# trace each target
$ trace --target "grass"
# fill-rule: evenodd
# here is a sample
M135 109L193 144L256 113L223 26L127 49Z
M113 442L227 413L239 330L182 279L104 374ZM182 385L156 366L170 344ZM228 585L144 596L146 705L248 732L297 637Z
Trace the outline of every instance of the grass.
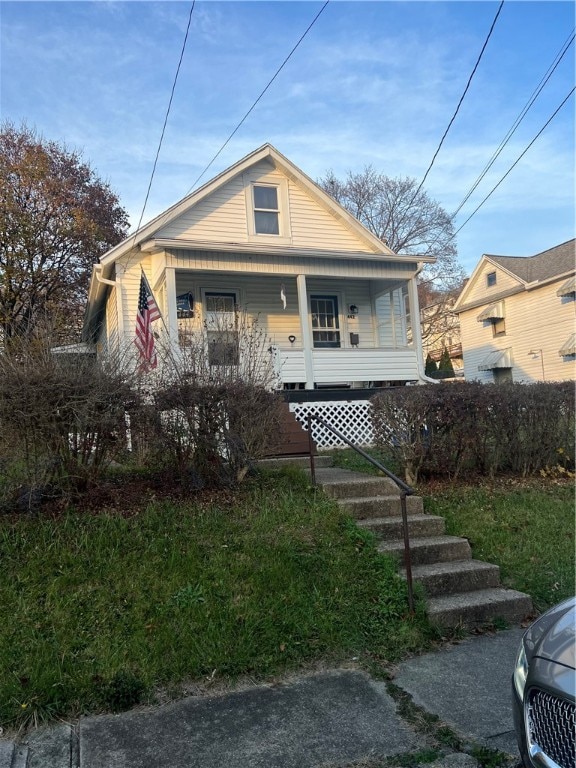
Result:
M442 516L446 519L448 533L467 537L472 545L473 557L500 565L502 584L531 594L537 611L542 611L574 594L575 550L574 488L572 483L557 482L548 477L536 480L504 480L498 483L479 485L435 486L433 490L420 489L425 498L425 511Z
M276 472L246 486L240 493L181 503L156 500L143 501L130 513L104 509L97 514L70 510L54 518L24 516L0 519L0 723L13 728L81 713L124 709L139 702L153 701L156 694L178 693L179 687L192 681L224 681L248 675L259 679L322 660L340 662L354 657L367 663L392 660L430 645L434 636L421 611L414 619L407 616L407 590L392 561L378 554L372 536L356 528L334 503L314 491L300 472Z

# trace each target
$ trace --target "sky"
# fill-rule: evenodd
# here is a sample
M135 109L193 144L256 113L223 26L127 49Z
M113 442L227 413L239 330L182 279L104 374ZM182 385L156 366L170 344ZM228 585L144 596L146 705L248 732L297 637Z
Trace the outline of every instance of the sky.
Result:
M401 2L331 0L231 140L221 149L321 10L324 1L196 1L149 197L144 207L193 2L113 2L29 2L0 2L0 113L2 120L31 127L44 137L77 151L112 188L128 212L132 228L147 221L267 141L316 181L331 170L339 179L370 166L389 177L411 177L421 183L461 98L498 11L499 2L408 0ZM574 93L530 147L526 149L574 87L574 41L486 175L454 219L460 263L469 275L484 253L518 256L534 255L574 237ZM422 188L450 214L456 211L542 83L574 31L575 8L573 2L506 0L459 110ZM475 209L499 182L499 186L475 214ZM222 149L198 184L196 179Z

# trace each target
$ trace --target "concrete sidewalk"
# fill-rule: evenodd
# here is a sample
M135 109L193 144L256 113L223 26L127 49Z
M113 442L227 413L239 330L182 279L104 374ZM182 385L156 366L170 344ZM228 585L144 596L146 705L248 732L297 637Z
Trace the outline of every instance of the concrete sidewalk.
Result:
M395 701L384 684L357 670L335 670L291 678L273 685L260 685L219 695L189 697L163 706L120 714L82 718L78 723L33 731L17 744L0 739L0 768L263 768L328 768L364 764L368 761L417 752L426 747L426 738L398 715ZM397 667L393 682L411 696L415 705L437 715L464 739L508 753L512 765L517 759L510 704L510 677L522 631L515 628L492 635L474 636L448 648L403 662ZM476 765L474 760L463 754L445 755L437 765L462 768Z

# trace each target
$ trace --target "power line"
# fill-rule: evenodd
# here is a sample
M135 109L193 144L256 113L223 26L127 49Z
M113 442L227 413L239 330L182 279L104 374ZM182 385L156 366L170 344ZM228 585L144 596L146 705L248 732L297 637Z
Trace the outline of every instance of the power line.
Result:
M488 194L453 235L452 237L455 237L477 212L500 185L530 148L538 138L575 91L576 87L573 87L569 93L544 125L508 170Z
M564 44L531 96L528 101L493 155L464 198L452 215L454 218L465 204L480 183L516 130L541 92L573 42L575 38L574 29L570 36Z
M436 150L428 168L420 184L413 197L411 203L416 198L426 180L429 173L432 168L447 135L459 111L461 105L465 97L475 73L478 67L491 35L504 4L504 0L501 0L499 7L483 45L475 65L469 78L466 86L453 115Z
M193 190L227 145L243 124L272 84L316 22L331 0L327 0L300 38L294 46L263 90L218 151L194 182L187 195Z
M193 0L189 15L187 27L177 68L173 83L170 97L160 138L146 195L139 221L134 234L136 234L140 228L148 200L155 173L160 152L174 95L175 89L183 58L187 43L188 36L196 0Z

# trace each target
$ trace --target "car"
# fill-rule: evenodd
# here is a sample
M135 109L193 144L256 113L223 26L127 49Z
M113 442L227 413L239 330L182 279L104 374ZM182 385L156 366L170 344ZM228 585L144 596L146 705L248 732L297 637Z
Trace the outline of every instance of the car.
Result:
M576 764L576 676L575 665L576 633L576 597L568 599L544 613L525 632L518 652L512 678L512 702L514 725L521 757L526 768L573 768Z

